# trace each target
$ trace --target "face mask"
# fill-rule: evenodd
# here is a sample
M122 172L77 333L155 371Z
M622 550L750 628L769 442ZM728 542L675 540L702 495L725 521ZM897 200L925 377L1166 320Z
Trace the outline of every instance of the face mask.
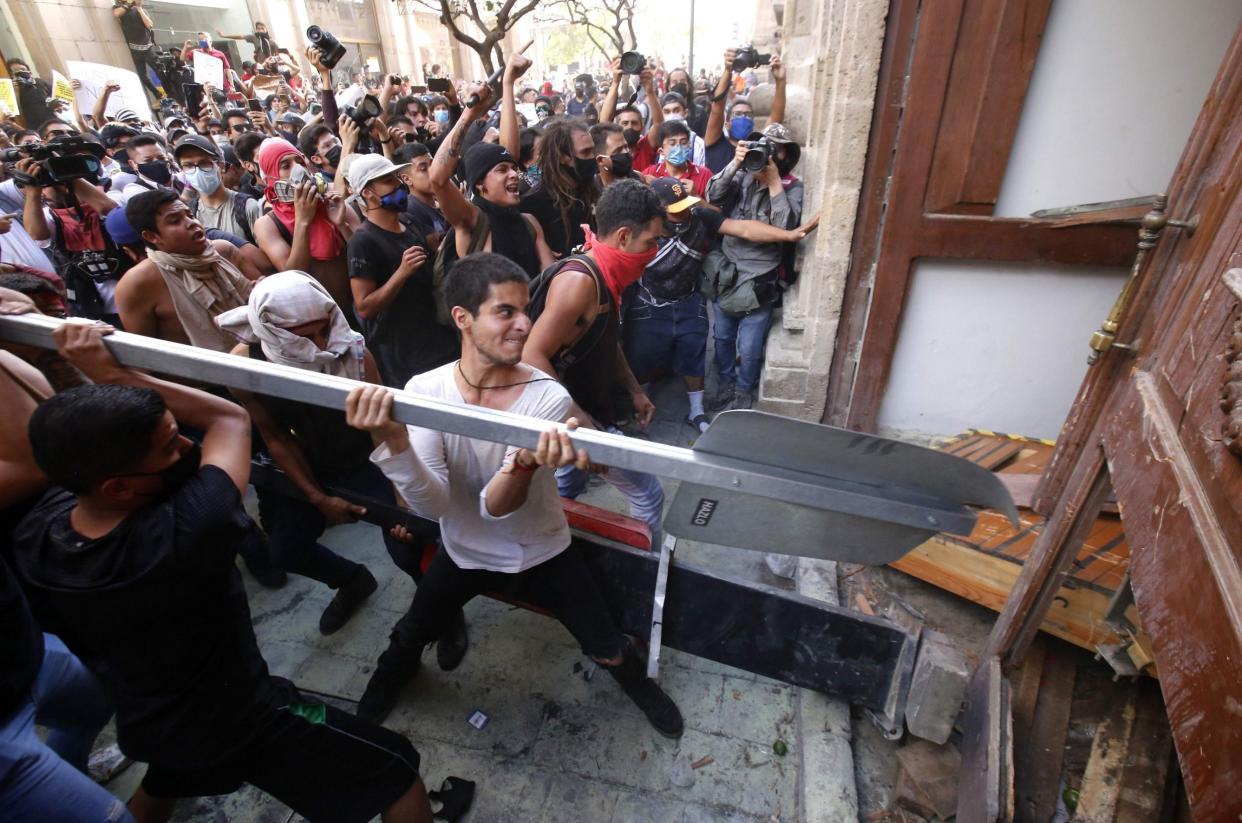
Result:
M743 140L748 138L753 131L754 127L754 119L745 115L735 115L729 124L729 136L736 140Z
M680 223L669 220L664 220L664 226L666 234L672 236L676 236L683 232L689 222Z
M542 121L552 117L552 113L551 109L541 107L536 109L537 117L539 121Z
M221 179L218 169L212 167L206 169L196 168L185 173L190 186L202 194L210 196L221 187Z
M450 117L449 111L444 109L437 109L434 113L434 119L438 124L445 125L449 123Z
M777 170L781 177L787 177L790 173L795 164L789 157L779 157L774 159Z
M623 130L623 135L627 144L632 148L637 144L641 137L641 133L635 129L627 129L629 128Z
M333 146L333 148L323 155L324 159L329 166L334 169L338 167L342 156L342 146L338 144Z
M670 90L678 93L685 99L691 99L690 89L687 83L677 83L672 86Z
M633 168L632 161L632 155L627 153L610 156L612 176L620 178L626 177L631 173Z
M198 47L205 50L210 48L209 41L200 39L198 42Z
M578 182L583 183L593 180L599 171L599 165L598 160L594 157L589 158L574 158L573 175Z
M588 227L586 249L593 251L596 260L614 297L619 300L620 292L641 277L645 267L655 259L659 249L654 246L648 251L640 253L626 251L608 246L598 240Z
M669 164L678 167L685 166L688 162L690 158L690 150L688 146L679 145L674 147L666 152L666 159Z
M668 114L663 118L667 121L681 121L685 119L684 114Z
M296 145L297 141L297 137L296 133L288 131L282 130L278 130L281 137L292 144Z
M222 147L230 145L230 142L228 136L223 134L213 136L213 140L218 146Z
M141 175L161 185L166 186L171 183L173 176L172 171L166 161L150 161L152 162L140 163L137 166L138 170Z
M406 211L408 204L409 192L409 188L405 183L401 183L398 188L380 197L380 207L387 210L399 212Z

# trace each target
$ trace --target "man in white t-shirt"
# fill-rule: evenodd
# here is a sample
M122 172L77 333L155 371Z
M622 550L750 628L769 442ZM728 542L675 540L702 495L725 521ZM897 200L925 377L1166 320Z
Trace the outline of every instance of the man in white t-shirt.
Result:
M423 647L435 640L457 611L476 595L494 591L549 609L576 638L584 651L609 671L660 733L675 738L683 732L682 716L673 701L645 674L646 664L632 639L617 630L599 590L572 541L557 489L554 470L565 465L588 466L586 450L574 450L567 432L556 424L542 434L534 452L398 423L391 418L392 393L380 386L351 391L346 408L348 424L370 432L377 447L371 456L414 512L440 522L443 546L421 579L409 611L398 623L359 704L358 716L380 723L418 669ZM573 401L556 378L520 361L531 323L527 313L528 277L514 262L498 255L480 252L456 262L446 278L445 296L462 339L462 359L411 378L405 390L440 401L478 406L577 425L567 418Z

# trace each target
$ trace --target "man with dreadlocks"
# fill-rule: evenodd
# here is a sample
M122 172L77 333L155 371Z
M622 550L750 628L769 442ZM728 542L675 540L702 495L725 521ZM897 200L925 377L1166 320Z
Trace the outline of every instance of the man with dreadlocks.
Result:
M597 177L599 170L592 137L586 124L578 120L560 120L546 127L536 157L541 174L539 185L522 198L521 211L537 218L549 247L559 256L563 256L585 242L584 223L594 227L594 207L600 193Z

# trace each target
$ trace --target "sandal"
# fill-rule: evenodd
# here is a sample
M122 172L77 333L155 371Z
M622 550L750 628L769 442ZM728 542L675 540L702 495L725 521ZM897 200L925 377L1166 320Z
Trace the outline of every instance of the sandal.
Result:
M709 417L705 414L700 414L692 418L688 416L686 418L686 423L697 429L698 434L703 434L710 425L711 421Z
M475 789L475 783L459 777L450 776L445 778L439 791L428 791L428 799L441 803L441 808L433 813L433 817L455 823L462 818L470 808L473 800Z

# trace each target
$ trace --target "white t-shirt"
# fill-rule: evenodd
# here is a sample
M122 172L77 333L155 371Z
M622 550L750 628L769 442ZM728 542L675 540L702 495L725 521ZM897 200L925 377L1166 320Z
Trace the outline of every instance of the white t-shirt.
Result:
M552 470L540 467L530 481L527 499L519 509L500 518L488 514L484 488L517 450L502 444L409 426L410 449L394 456L385 444L374 450L370 459L385 473L409 507L420 515L440 522L442 541L452 560L463 569L482 569L512 573L528 569L562 552L570 544L570 534ZM560 383L537 369L528 366L533 382L528 384L508 412L559 422L568 418L572 400ZM404 388L411 393L459 404L466 404L455 382L456 362L413 377Z

